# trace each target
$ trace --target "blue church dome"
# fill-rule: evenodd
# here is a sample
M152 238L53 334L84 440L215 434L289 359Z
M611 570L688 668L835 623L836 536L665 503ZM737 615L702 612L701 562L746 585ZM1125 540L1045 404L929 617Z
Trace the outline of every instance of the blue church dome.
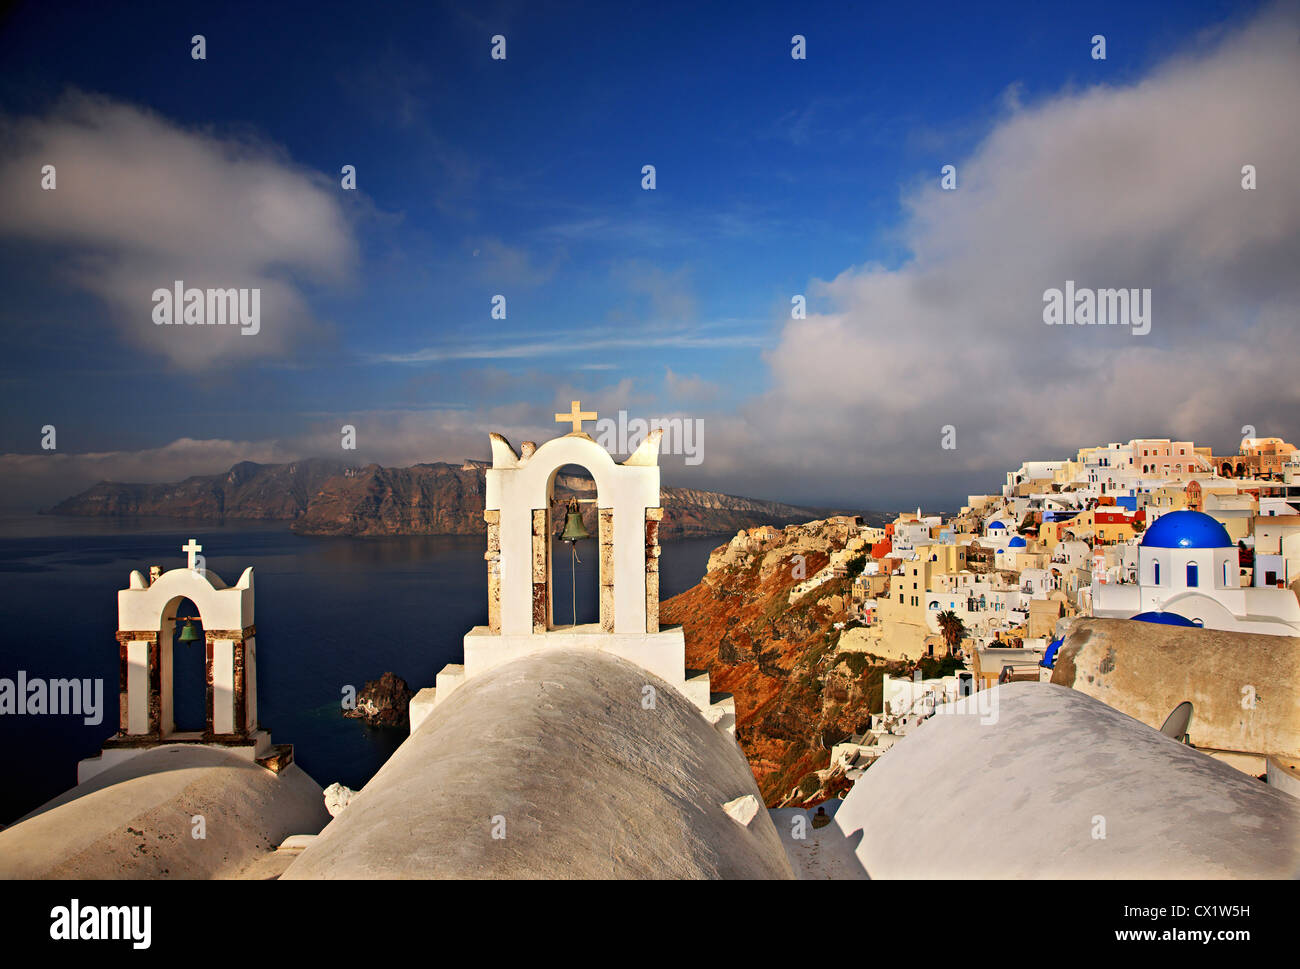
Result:
M1040 665L1050 669L1054 669L1054 665L1055 657L1062 644L1062 639L1055 639L1050 644L1045 652L1043 659L1040 661Z
M1138 621L1176 626L1200 628L1196 623L1179 614L1170 612L1148 611L1130 617L1132 621Z
M988 527L988 531L999 530L1005 530L1006 527L1005 524L999 521L993 521Z
M1024 538L1020 536L1014 536L1008 544L1008 547L1013 548L1023 548L1028 546Z
M1181 510L1162 515L1146 530L1141 543L1143 547L1166 548L1219 548L1230 547L1234 544L1223 525L1210 516L1200 512Z

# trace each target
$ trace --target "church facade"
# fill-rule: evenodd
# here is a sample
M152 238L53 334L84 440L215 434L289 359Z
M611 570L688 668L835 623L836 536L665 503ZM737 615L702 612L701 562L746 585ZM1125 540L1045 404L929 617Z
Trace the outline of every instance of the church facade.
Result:
M1241 586L1237 548L1221 523L1200 511L1182 510L1161 515L1146 531L1138 551L1137 582L1103 583L1094 579L1092 590L1093 616L1126 619L1150 613L1173 614L1204 628L1287 636L1300 635L1300 602L1290 590Z

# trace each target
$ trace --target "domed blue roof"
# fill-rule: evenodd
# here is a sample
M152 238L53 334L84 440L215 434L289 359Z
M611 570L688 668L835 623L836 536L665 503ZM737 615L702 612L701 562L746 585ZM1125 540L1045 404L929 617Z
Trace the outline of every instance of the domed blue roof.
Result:
M999 521L994 521L988 526L988 530L1001 529L1005 529L1006 527L1004 523Z
M1230 547L1234 544L1223 525L1210 516L1200 512L1181 510L1162 515L1146 530L1141 543L1143 547L1168 548L1219 548Z
M1014 536L1008 544L1008 547L1014 547L1018 548L1027 547L1027 544L1024 538L1020 536Z
M1196 623L1179 614L1170 612L1148 611L1132 616L1130 620L1175 626L1194 627L1199 628Z
M1062 644L1062 639L1055 639L1050 644L1045 652L1043 659L1039 662L1041 667L1054 668L1055 657Z

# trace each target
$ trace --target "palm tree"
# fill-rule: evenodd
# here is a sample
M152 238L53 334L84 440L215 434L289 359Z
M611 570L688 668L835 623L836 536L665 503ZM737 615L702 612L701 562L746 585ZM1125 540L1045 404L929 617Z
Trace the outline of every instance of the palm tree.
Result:
M938 614L937 619L941 633L948 648L949 656L953 655L956 647L960 644L966 633L964 622L951 610L944 610Z

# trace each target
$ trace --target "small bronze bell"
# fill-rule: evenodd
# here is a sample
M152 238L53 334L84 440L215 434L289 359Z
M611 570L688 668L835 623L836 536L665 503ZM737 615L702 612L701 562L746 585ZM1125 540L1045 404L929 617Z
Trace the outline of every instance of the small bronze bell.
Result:
M590 538L582 519L576 499L570 499L565 526L559 539L570 544L571 554L571 580L573 596L573 624L576 629L576 565L578 561L576 553L576 543L580 540Z
M179 638L182 643L190 644L199 641L200 637L191 620L186 620Z
M563 541L573 543L579 540L591 538L585 527L576 500L570 500L565 526L560 538Z

